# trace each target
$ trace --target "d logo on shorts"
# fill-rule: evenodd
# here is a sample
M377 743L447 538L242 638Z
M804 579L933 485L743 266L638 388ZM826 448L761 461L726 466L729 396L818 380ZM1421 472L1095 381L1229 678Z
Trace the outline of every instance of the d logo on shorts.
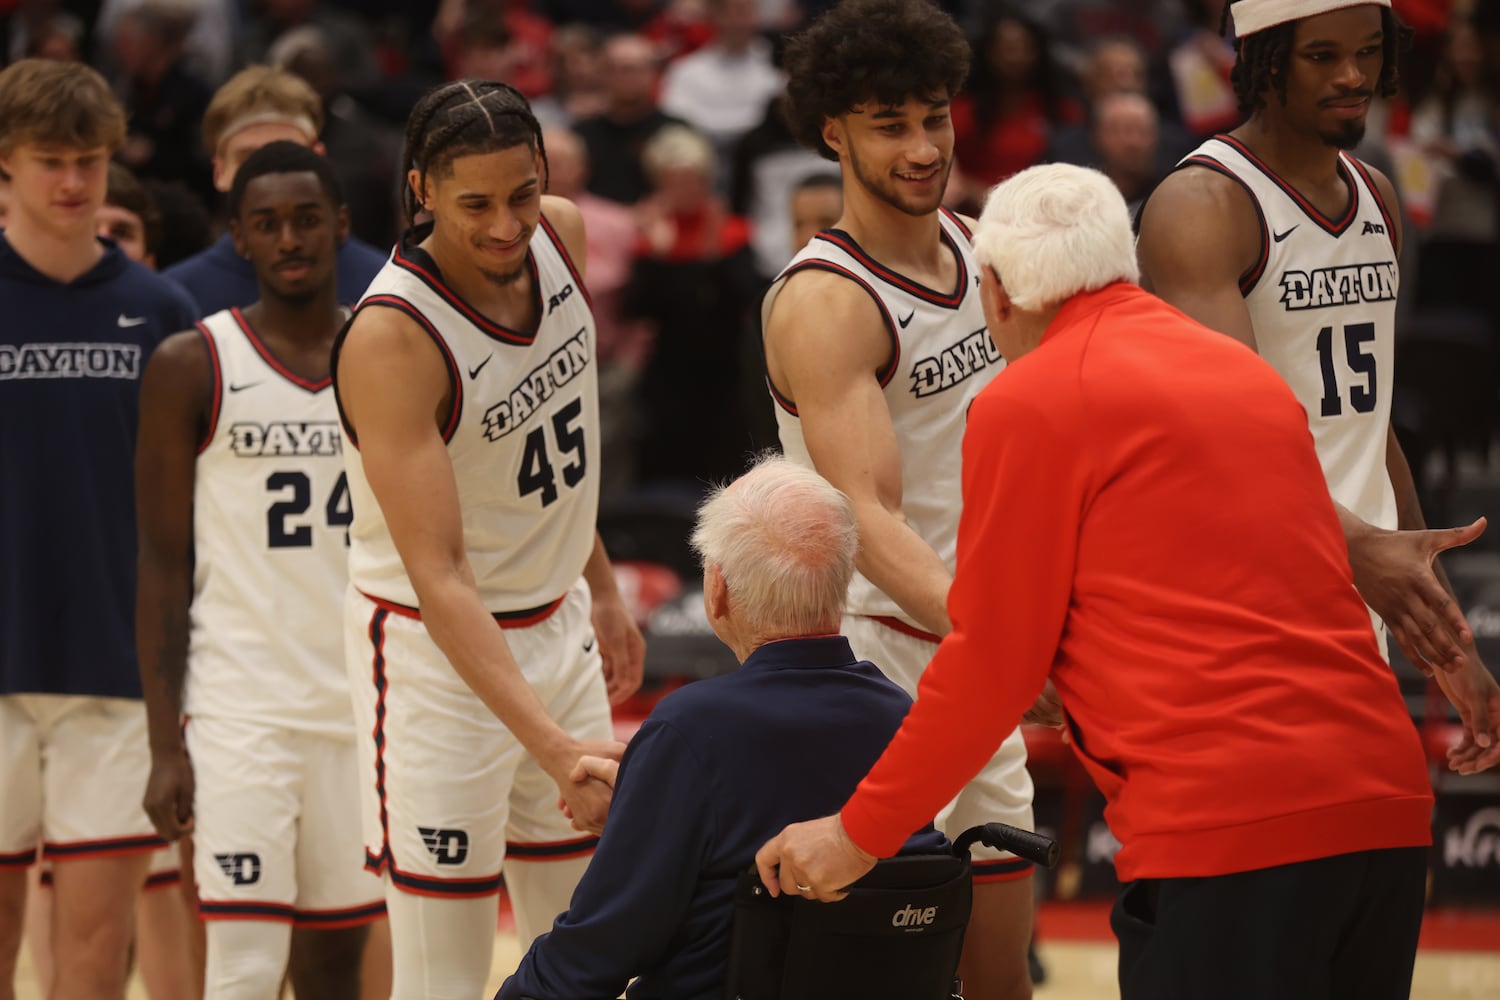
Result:
M237 854L215 854L215 859L221 870L235 885L250 885L259 881L261 870L261 861L257 853L239 853Z
M469 848L469 839L466 831L460 830L418 827L419 831L427 848L433 855L439 865L460 865L466 860Z

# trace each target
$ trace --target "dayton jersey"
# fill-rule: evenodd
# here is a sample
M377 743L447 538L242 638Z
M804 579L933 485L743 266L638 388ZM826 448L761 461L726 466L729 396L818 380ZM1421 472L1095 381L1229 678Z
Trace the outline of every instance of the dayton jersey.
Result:
M877 373L901 452L903 513L911 527L941 558L951 572L955 565L957 527L961 505L961 454L966 412L971 401L1005 365L987 330L978 291L979 269L972 252L969 232L957 218L944 210L940 211L941 241L954 256L957 274L954 288L946 292L927 288L887 268L867 255L847 233L833 229L817 234L780 274L764 298L762 320L768 322L775 298L789 276L805 270L823 270L844 276L865 290L876 303L891 341L890 359ZM795 405L771 385L782 446L788 457L812 468ZM857 572L849 592L848 611L852 614L908 618L895 603Z
M394 308L416 321L441 350L449 371L451 408L443 417L442 429L457 484L466 550L482 601L493 614L526 611L560 599L579 578L594 544L598 491L599 439L594 322L585 287L545 216L531 238L528 256L537 319L533 330L513 330L488 320L446 285L433 259L418 245L430 226L410 232L372 283L357 309ZM350 582L369 597L415 609L418 602L362 468L356 429L346 428L352 446L345 454L355 514L351 538Z
M339 627L347 581L347 535L352 510L341 454L341 430L329 378L312 383L288 371L270 353L237 308L212 314L199 324L214 367L213 409L196 464L193 511L195 566L185 710L191 717L244 719L335 734L352 732L352 716Z
M1251 196L1262 222L1261 258L1240 280L1259 353L1282 375L1306 410L1317 450L1333 499L1365 521L1390 530L1397 526L1396 504L1385 461L1392 392L1396 297L1399 283L1393 221L1365 164L1342 152L1338 168L1350 191L1350 203L1341 218L1329 220L1234 137L1221 136L1208 140L1182 163L1212 169L1236 179Z

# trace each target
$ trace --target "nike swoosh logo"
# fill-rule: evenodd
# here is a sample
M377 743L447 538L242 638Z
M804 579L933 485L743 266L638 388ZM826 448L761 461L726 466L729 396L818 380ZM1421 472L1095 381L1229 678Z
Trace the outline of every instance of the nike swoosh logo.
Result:
M238 384L231 384L227 387L229 392L234 393L242 391L251 388L260 384L258 380L257 382Z
M1286 239L1300 224L1291 227L1285 231L1280 233L1273 233L1273 241L1279 243Z
M899 325L901 329L905 329L913 319L914 315L914 310L910 311L906 317L898 319Z
M118 315L117 320L118 327L123 328L129 328L141 325L147 322L146 317L129 317L122 313Z
M477 378L478 374L488 363L492 359L493 355L490 355L483 361L469 370L469 377L472 379Z
M595 645L596 639L590 639L582 648L585 653L592 651Z

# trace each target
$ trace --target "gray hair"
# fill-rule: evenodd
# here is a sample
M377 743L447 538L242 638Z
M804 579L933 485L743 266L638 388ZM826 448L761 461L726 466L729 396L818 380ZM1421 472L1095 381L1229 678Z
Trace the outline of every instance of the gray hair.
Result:
M837 631L853 570L858 537L853 507L848 498L814 471L775 454L761 459L748 472L727 486L716 489L701 506L691 544L706 566L717 565L726 583L732 608L750 629L765 639Z
M980 264L993 268L1016 307L1031 311L1060 304L1080 292L1093 291L1119 280L1138 282L1139 273L1130 218L1124 198L1110 180L1100 171L1064 164L1046 164L1022 171L990 190L973 236L975 255Z

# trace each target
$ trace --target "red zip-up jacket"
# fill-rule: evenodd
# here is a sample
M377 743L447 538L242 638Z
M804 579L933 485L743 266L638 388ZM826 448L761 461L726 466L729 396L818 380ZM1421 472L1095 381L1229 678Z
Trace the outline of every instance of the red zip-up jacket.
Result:
M1219 875L1364 850L1429 845L1432 796L1418 737L1352 580L1347 550L1301 407L1282 379L1253 350L1200 325L1133 285L1120 283L1070 299L1056 316L1037 349L1012 364L974 401L963 448L963 497L956 574L947 605L953 626L923 678L915 706L891 744L842 811L844 827L862 849L886 857L958 792L1032 704L1049 673L1061 697L1078 753L1107 800L1106 819L1123 846L1115 862L1121 880Z

